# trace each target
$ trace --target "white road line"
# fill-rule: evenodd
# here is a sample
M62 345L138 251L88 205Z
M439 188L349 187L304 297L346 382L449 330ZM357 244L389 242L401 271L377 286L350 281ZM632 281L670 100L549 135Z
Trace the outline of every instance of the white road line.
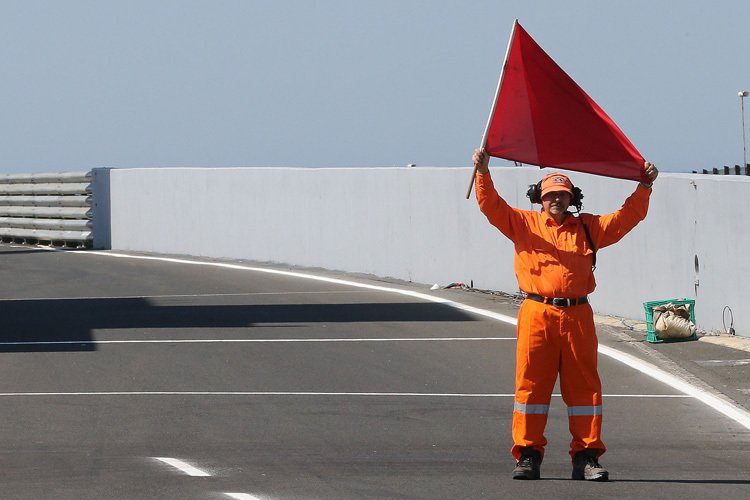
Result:
M367 290L361 290L354 292L342 290L329 291L321 290L319 291L270 292L217 293L213 294L175 294L153 295L100 296L62 297L38 297L16 298L6 298L0 299L0 302L29 301L43 301L54 300L58 301L91 300L128 299L159 299L182 298L231 297L285 295L308 295L333 294L370 293L373 291Z
M260 498L249 494L243 493L224 493L227 497L233 498L237 500L261 500Z
M335 338L306 339L302 338L282 339L144 339L122 340L81 340L59 341L34 341L0 342L0 346L47 345L72 345L121 344L166 344L189 343L325 343L348 342L356 343L361 342L443 342L517 340L515 338L493 337L437 337L435 338Z
M750 364L750 359L737 359L735 360L703 360L695 361L698 365L709 367L726 367L746 365Z
M468 312L513 325L517 325L517 319L510 316L470 306L424 293L383 286L362 283L295 272L215 262L206 262L156 256L128 255L110 252L90 251L74 251L72 255L84 255L89 254L117 258L151 260L189 265L212 266L238 270L293 277L353 287L380 291L408 296L431 302L440 303ZM708 392L695 388L683 380L635 357L606 346L599 345L599 352L625 364L648 376L667 384L686 394L691 395L709 406L750 430L750 412L741 407L726 402L720 398Z
M693 398L693 396L685 394L621 394L604 394L601 396L605 399L610 398L643 398L647 399L656 398ZM554 396L562 397L561 393Z
M276 391L109 391L107 392L10 392L0 393L0 397L60 397L83 396L320 396L343 397L394 397L437 398L514 398L514 393L428 393L406 392L330 392ZM604 394L604 398L692 398L693 396L682 394ZM561 397L561 394L553 394L554 397Z
M173 467L190 476L197 477L209 477L210 474L191 465L183 461L174 458L166 457L153 457L154 459L165 463Z

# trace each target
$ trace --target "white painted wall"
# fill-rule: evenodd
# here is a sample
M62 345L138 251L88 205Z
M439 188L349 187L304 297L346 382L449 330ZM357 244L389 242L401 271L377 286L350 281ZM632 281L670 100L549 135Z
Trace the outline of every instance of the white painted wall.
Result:
M474 283L474 287L516 292L512 246L480 213L474 197L465 200L471 168L402 168L316 169L292 168L190 168L114 169L110 171L111 215L111 249L192 255L274 262L370 274L428 284ZM597 290L591 297L595 312L644 319L643 301L688 297L696 299L696 318L702 330L722 330L724 306L731 306L738 335L750 336L750 308L745 309L750 293L743 283L750 270L745 254L750 238L745 200L750 199L750 178L662 173L655 186L648 218L617 244L598 253ZM636 186L631 182L571 172L570 177L584 191L584 211L601 214L617 210ZM500 193L513 207L532 208L525 195L528 184L537 182L544 173L535 167L492 168L493 178ZM696 277L695 256L700 264Z

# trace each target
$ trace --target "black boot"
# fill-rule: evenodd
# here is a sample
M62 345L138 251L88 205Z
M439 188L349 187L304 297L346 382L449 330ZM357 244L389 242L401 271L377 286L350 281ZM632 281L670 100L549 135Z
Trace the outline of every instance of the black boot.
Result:
M520 449L521 457L513 471L513 479L531 480L540 479L540 471L541 455L540 451L533 449L533 447L521 447Z
M608 471L599 464L596 457L599 453L599 449L584 449L575 454L573 471L572 472L572 479L577 480L604 481L608 481Z

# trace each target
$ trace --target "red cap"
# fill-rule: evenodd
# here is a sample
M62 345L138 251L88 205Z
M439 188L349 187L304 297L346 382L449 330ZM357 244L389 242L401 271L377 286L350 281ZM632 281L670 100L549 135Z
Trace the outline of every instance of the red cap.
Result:
M541 186L541 195L542 197L549 192L562 191L568 192L573 197L573 185L567 176L557 173L546 176L542 181Z

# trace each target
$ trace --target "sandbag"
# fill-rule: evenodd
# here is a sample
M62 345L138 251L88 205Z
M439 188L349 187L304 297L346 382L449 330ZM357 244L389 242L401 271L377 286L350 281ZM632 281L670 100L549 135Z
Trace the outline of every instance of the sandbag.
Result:
M690 304L679 305L669 304L658 306L653 308L654 320L654 330L658 338L663 339L685 338L693 336L696 331L696 325L691 321L690 314Z

